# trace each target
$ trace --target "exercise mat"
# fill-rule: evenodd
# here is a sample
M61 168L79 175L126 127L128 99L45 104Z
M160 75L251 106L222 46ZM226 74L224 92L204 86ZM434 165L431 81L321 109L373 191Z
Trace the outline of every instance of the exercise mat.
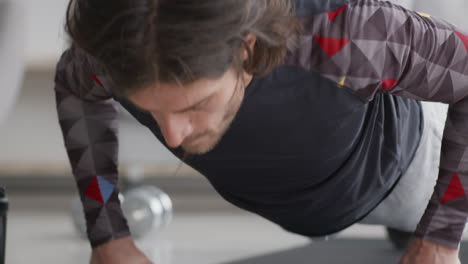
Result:
M399 251L393 248L389 241L380 239L359 239L337 238L337 239L321 242L312 242L304 246L282 251L278 251L268 254L253 257L246 259L222 263L225 264L282 264L286 263L291 264L351 264L357 263L362 264L397 264L404 251ZM462 263L468 260L468 241L461 244L460 257Z

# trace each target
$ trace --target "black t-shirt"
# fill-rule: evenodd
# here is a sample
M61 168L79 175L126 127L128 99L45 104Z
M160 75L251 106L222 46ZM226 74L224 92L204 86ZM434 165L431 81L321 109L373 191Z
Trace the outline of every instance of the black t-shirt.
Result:
M423 127L421 105L419 101L386 94L376 94L372 102L365 102L352 93L318 74L293 65L281 65L265 77L255 77L246 89L245 98L231 126L216 147L209 153L192 157L186 162L207 178L219 194L234 205L262 216L278 224L286 230L308 236L321 236L341 230L353 224L368 213L382 200L409 165L418 145ZM121 101L122 105L138 120L150 129L161 142L166 142L152 116L135 109L129 102ZM182 148L170 149L180 159L183 155Z

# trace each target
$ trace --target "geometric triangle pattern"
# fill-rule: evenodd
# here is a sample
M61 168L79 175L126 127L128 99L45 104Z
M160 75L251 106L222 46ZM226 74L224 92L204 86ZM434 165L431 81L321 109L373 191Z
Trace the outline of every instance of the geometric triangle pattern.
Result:
M430 18L432 16L429 14L421 12L418 12L416 13L423 17L428 18Z
M318 14L302 17L306 26L300 37L302 44L298 47L289 47L286 64L292 64L320 74L336 83L340 89L347 89L366 102L373 100L375 93L385 93L420 100L450 104L443 139L442 145L439 177L432 198L414 235L429 239L453 248L458 247L464 227L468 218L468 80L468 32L428 14L412 12L390 2L369 0L345 1L335 1L335 7Z
M383 80L382 81L382 90L386 91L387 90L391 89L395 86L398 81L397 79L385 79Z
M467 51L468 51L468 35L466 35L460 32L455 32L457 35L462 41Z
M339 15L346 9L347 5L347 4L344 5L335 10L327 12L328 17L331 22L333 22L336 18Z
M448 202L452 201L458 198L467 196L466 195L464 189L459 178L458 174L455 172L453 175L452 179L445 192L442 198L441 203L444 204Z
M106 81L102 76L98 75L100 67L91 57L77 47L73 45L63 53L57 65L55 83L56 101L59 121L72 170L84 208L88 236L92 249L111 240L130 235L129 229L120 207L120 202L118 198L119 190L115 183L118 179L117 168L117 104L113 100L110 91L106 87Z
M90 184L87 190L86 191L86 196L92 199L101 203L102 204L104 204L103 198L101 193L97 177L93 177L93 179Z
M99 79L96 74L92 74L91 76L96 82L96 84L97 82L99 86L103 87L103 85L101 81Z
M345 39L337 38L326 37L314 36L314 38L326 54L330 57L332 57L342 50L350 41L349 39Z
M103 204L107 203L111 195L114 190L115 185L109 183L107 180L100 176L95 176L91 181L85 195L90 198Z
M101 194L102 199L103 197L103 202L106 204L114 190L115 185L114 185L110 183L104 178L100 176L95 177L98 179L99 187Z

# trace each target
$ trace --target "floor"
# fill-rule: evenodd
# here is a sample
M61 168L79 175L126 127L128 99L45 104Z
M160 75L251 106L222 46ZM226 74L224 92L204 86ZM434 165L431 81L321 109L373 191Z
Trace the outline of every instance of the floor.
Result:
M309 242L306 238L285 232L275 225L255 215L234 208L219 210L184 210L180 212L175 208L184 208L181 204L188 203L197 204L196 200L200 201L198 207L203 203L203 199L185 197L174 199L175 210L173 220L169 227L154 237L147 237L137 242L140 247L156 264L181 264L188 263L192 264L201 263L206 264L227 262L307 245ZM90 248L87 241L80 238L72 223L70 211L67 207L73 196L62 195L52 196L39 195L37 198L32 195L9 194L10 204L10 209L8 217L8 227L6 263L32 263L39 259L44 263L52 264L59 263L86 263L90 253ZM365 230L362 236L373 237L383 237L383 231L378 227L349 230L348 235L356 235Z
M360 263L376 263L375 259L385 260L378 263L396 263L400 253L393 250L388 242L384 239L385 234L382 226L355 225L341 233L337 239L325 242L311 242L306 238L283 231L275 225L255 215L230 207L219 210L203 210L203 200L195 197L176 197L174 201L175 209L173 221L168 228L156 235L139 240L137 244L149 258L158 264L214 264L287 263L311 263L309 259L314 259L314 263L359 263L344 260L351 258L355 260L361 258ZM73 226L68 205L73 195L38 196L19 194L9 194L10 208L8 219L8 227L6 264L23 263L74 264L89 262L90 248L87 241L80 238ZM198 205L199 210L177 210L184 204Z

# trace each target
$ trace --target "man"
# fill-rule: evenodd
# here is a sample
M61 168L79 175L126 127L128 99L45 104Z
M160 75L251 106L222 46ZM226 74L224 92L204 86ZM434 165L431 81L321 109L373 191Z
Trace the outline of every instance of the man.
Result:
M466 32L438 19L406 10L389 2L369 0L267 0L139 1L117 0L107 1L71 0L67 14L67 30L73 41L71 48L64 52L57 66L56 87L57 108L67 150L85 210L94 263L151 263L133 244L118 200L117 171L116 101L125 107L142 125L147 126L169 150L205 176L223 198L241 208L254 212L291 232L311 237L334 234L360 221L377 224L390 214L403 216L388 223L394 227L413 227L414 235L400 263L459 263L458 254L460 240L467 220L468 210L465 191L467 160L464 154L468 149L468 57L468 37ZM421 100L446 104L447 116L443 138L434 137L438 121L426 121L440 109ZM410 218L420 222L404 223L404 211L387 211L394 205L393 198L411 197L404 209L414 209ZM424 181L430 178L413 169L426 166L425 161L437 171L435 188ZM414 203L412 194L433 189L432 198ZM438 139L442 149L432 148L440 156L424 156L427 145ZM417 182L419 175L421 184L408 191L399 183ZM417 215L418 208L425 214Z

